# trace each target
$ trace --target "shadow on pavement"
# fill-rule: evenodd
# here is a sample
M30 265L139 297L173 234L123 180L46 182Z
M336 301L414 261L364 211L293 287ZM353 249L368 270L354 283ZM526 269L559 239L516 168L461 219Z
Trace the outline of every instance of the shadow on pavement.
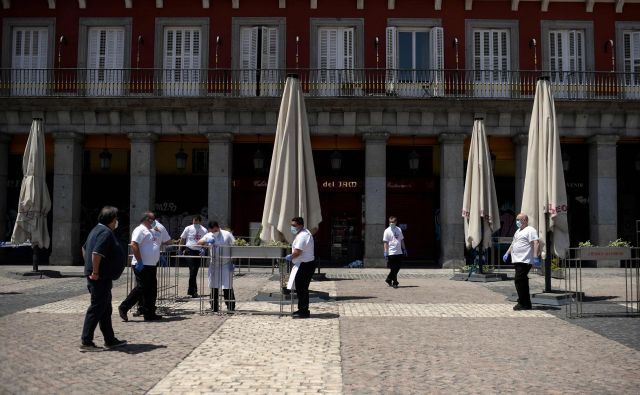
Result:
M145 344L143 343L138 344L132 343L128 343L122 347L106 350L104 351L113 352L120 352L130 354L139 354L152 351L157 349L166 348L168 347L164 345Z
M354 300L370 299L374 299L377 297L371 296L338 296L332 299L336 300L335 301Z
M185 320L188 318L181 316L174 315L176 316L168 316L164 315L162 319L155 321L144 321L143 319L137 320L130 320L127 322L132 323L136 323L153 324L158 323L160 324L168 322L173 322Z
M410 285L404 286L400 285L399 284L397 288L416 288L420 286Z
M553 306L540 305L536 305L531 309L534 310L552 310L557 311L561 310L561 307Z
M311 314L310 318L313 319L335 319L340 317L339 314L331 313L321 313L317 314Z

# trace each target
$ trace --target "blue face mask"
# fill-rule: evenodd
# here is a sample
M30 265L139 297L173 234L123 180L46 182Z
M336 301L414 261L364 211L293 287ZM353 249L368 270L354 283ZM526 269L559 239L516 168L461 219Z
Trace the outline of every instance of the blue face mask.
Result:
M519 229L521 229L522 225L522 222L520 220L516 220L516 227Z
M294 226L291 226L290 229L291 229L291 233L294 235L296 235L298 233L298 229Z

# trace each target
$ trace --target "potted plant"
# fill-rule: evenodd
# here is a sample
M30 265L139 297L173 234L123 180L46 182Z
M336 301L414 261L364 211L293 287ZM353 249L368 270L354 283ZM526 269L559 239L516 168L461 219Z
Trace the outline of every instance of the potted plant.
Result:
M630 243L619 238L609 242L607 246L598 246L594 245L588 240L585 242L580 242L576 257L584 261L589 260L598 262L597 267L619 267L620 260L630 259L631 254L630 247Z

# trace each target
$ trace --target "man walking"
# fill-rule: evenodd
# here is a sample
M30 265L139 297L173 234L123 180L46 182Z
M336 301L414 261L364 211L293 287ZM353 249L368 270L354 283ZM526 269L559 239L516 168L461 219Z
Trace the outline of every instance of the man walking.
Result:
M101 209L98 219L98 223L91 231L82 249L84 260L84 273L87 278L87 287L91 295L91 303L86 313L82 333L80 350L84 352L103 350L93 342L95 330L98 324L103 335L106 348L112 348L124 345L126 341L117 339L114 334L111 318L112 310L112 281L118 278L123 271L126 257L113 232L118 227L117 208L106 206Z
M144 213L139 226L134 229L131 238L131 248L133 255L132 263L136 284L127 297L120 305L118 309L120 317L124 322L128 321L127 313L136 303L141 302L141 309L145 321L153 321L160 320L162 317L156 314L157 272L157 265L160 255L161 240L158 232L153 232L152 229L156 227L155 216L153 212L148 211Z
M296 217L291 220L291 231L295 236L292 246L292 253L284 257L288 261L292 261L294 265L291 272L287 288L296 291L298 298L298 310L292 314L293 318L310 318L309 301L309 286L315 269L314 240L309 230L304 227L304 221L302 217Z
M204 251L198 244L198 241L207 233L206 229L201 224L202 219L200 215L195 215L192 221L192 225L186 226L180 237L180 246L185 242L187 247L184 251L184 255L198 257L203 255ZM189 270L189 277L188 290L187 294L194 298L198 297L197 282L197 276L201 259L197 258L189 258L187 259Z
M517 304L513 308L513 310L531 310L532 306L530 297L529 282L528 274L532 265L540 267L539 246L539 240L537 232L533 227L528 225L528 216L523 213L519 213L516 218L516 225L517 229L513 237L512 243L503 257L505 263L510 255L515 268L515 278L514 282L518 296Z
M389 216L389 227L383 232L384 257L388 260L390 271L385 281L390 286L397 288L399 284L397 279L397 275L400 269L402 261L402 257L406 255L406 249L403 234L401 228L397 226L397 218L394 216Z

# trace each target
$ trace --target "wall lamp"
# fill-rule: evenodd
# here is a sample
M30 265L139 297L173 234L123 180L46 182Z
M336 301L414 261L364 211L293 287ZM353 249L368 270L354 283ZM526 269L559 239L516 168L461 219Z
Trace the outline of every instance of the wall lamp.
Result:
M537 42L535 38L531 38L529 42L529 48L533 50L534 66L534 71L537 71Z
M611 38L605 42L605 54L610 48L611 52L611 71L614 72L615 70L615 53L614 46L615 48L614 42Z

